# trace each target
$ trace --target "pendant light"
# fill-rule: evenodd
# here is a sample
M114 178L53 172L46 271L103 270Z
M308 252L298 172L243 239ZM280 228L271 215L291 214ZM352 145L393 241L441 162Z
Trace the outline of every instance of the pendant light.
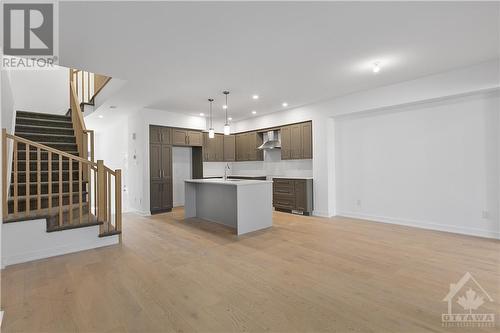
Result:
M214 100L215 99L209 98L208 100L210 104L209 109L210 127L209 126L208 137L211 139L215 137L215 132L213 127L212 118L212 104Z
M224 131L224 135L230 135L230 126L228 122L228 97L229 91L223 91L223 93L225 96L225 103L224 107L225 111L225 120Z

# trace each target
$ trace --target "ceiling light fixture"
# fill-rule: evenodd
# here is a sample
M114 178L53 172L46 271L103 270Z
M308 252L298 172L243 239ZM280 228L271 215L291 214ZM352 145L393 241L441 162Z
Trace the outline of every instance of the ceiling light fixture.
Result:
M254 115L257 114L257 111L253 110L251 113Z
M252 97L252 99L257 100L259 99L259 95L254 94Z
M199 113L199 114L202 118L205 114L203 113Z
M101 119L105 117L102 115L98 115L98 119L99 118Z
M224 127L224 135L230 135L230 126L228 122L228 96L230 92L228 91L223 91L223 93L225 96L225 108L223 107L225 110L225 119L226 119Z
M288 103L284 102L282 104L283 107L287 107L288 105Z
M372 69L373 73L378 73L380 70L381 69L380 64L379 62L375 62L373 65Z
M210 139L214 138L215 134L214 127L213 129L212 116L212 104L214 100L215 99L209 98L208 100L210 104L209 107L209 113L210 125L209 129L208 136Z
M232 121L233 118L232 117L228 117L228 120L231 121Z

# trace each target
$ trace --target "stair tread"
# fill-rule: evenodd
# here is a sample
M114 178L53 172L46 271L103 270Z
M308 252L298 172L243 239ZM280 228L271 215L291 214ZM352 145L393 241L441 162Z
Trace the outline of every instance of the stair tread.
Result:
M59 134L45 133L27 132L21 131L17 131L16 130L15 135L20 136L24 135L37 136L57 137L75 138L75 136L74 135L64 134Z
M19 222L22 221L40 218L45 218L53 216L59 214L59 206L53 207L51 211L47 208L42 209L34 211L30 211L30 215L26 216L25 212L19 212L16 217L13 213L7 215L7 218L3 220L3 223ZM62 206L63 213L68 212L70 208L69 204ZM86 207L90 204L87 202L82 202L82 207ZM74 203L72 209L77 209L78 207Z
M25 185L26 185L26 182L18 182L18 186ZM60 182L63 184L67 184L71 182L67 181L68 180ZM41 186L42 185L48 184L48 182L40 182ZM52 181L53 184L59 184L59 181ZM31 182L30 181L30 185L35 185L39 183ZM89 181L82 180L82 184L85 184ZM76 180L73 180L73 183L77 183L80 181ZM11 183L10 187L15 186L13 185L15 184Z
M64 119L50 118L28 117L30 116L17 116L16 119L31 120L35 121L48 122L68 123L71 123L71 118Z
M30 194L29 198L31 199L35 199L39 196L43 199L47 198L50 196L47 194L39 194L41 195L35 194ZM18 201L26 200L27 196L25 195L23 196L18 196ZM70 195L70 192L62 192L61 195L62 197L66 197ZM52 197L58 197L60 192L56 192L51 194ZM79 191L72 191L71 195L76 196L74 195L79 195ZM7 202L13 202L15 198L10 197ZM82 189L82 195L86 194L89 192L87 191L83 191Z

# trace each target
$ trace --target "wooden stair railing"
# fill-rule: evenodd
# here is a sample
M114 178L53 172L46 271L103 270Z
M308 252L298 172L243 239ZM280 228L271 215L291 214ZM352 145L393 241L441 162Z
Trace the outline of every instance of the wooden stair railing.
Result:
M104 87L111 79L111 77L76 69L70 69L70 82L73 82L76 93L78 97L79 104L92 104L95 97Z
M94 162L15 135L6 133L6 129L2 129L2 145L3 217L4 221L21 217L25 219L31 217L35 218L40 216L57 217L57 226L61 229L91 223L96 221L101 224L100 235L120 233L122 224L121 207L121 170L112 170L104 166L103 161ZM8 151L13 152L13 193L9 193L10 184L7 171ZM25 196L21 199L18 193L20 166L25 174ZM42 170L47 172L46 184L48 193L43 195L41 189L42 183L41 178ZM70 191L64 192L63 181L64 177L63 172L68 174L67 179ZM24 161L19 160L18 155L20 149L26 151ZM35 194L30 193L32 184L36 186ZM73 192L73 183L78 183L78 189ZM24 202L24 211L20 211L20 202ZM13 213L9 214L9 202L13 203L10 207ZM35 173L34 182L31 176L31 172ZM57 175L57 180L53 180L53 173ZM84 174L88 174L88 182L84 178ZM36 159L29 158L36 153ZM47 160L42 160L42 156L47 156ZM67 169L62 168L67 164ZM72 168L76 165L76 171ZM35 167L31 168L34 163Z

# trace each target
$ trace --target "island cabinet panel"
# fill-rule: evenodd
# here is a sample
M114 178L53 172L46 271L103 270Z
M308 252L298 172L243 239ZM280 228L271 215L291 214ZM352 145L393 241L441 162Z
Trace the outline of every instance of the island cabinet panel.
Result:
M307 122L289 125L281 127L280 131L281 133L281 160L298 159L312 159L312 122Z
M223 138L223 160L226 161L235 161L236 159L235 150L236 152L236 136L234 135L224 135Z
M306 179L275 178L273 178L273 206L278 210L290 212L301 212L306 215L311 215L313 208L313 191L312 193L313 179Z

